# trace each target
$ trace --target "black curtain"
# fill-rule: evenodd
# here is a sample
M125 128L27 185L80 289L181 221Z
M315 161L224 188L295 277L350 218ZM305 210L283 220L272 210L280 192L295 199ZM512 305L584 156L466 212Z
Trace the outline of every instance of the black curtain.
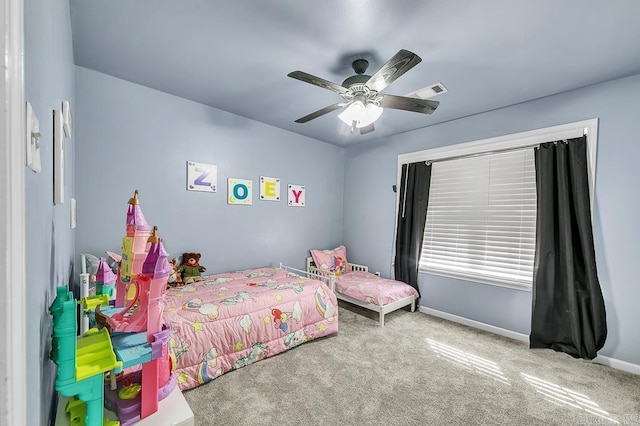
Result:
M586 137L542 144L535 152L537 199L536 249L534 270L532 319L530 341L530 348L549 348L566 353L577 358L593 359L605 343L607 332L605 307L597 274L592 229L589 189L587 172Z
M396 245L394 267L394 276L396 280L402 281L412 286L419 292L418 283L418 269L427 212L431 174L431 165L424 162L404 164L402 168L397 226Z

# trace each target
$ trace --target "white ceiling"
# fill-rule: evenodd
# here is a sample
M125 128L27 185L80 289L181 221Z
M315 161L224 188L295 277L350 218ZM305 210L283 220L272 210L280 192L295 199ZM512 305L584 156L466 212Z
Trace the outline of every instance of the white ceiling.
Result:
M108 0L70 0L75 64L339 146L347 146L601 82L640 73L640 0L487 0L427 1L415 0ZM300 70L339 84L352 73L351 60L363 56L371 62L366 74L372 74L401 48L417 53L423 61L387 87L382 93L405 95L440 81L449 91L434 98L441 104L432 115L386 109L370 134L351 133L334 112L300 125L293 120L343 99L328 90L287 77L288 72Z

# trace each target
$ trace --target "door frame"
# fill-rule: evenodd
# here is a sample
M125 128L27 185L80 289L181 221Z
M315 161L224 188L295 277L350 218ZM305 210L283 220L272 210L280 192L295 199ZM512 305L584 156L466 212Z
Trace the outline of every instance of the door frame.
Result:
M0 110L0 292L0 339L2 350L0 357L0 373L2 377L0 384L0 424L15 425L27 425L26 340L26 307L25 179L26 141L23 62L24 54L24 0L0 0L0 18L4 28L0 45L4 54L4 81L0 86L0 99L2 103Z

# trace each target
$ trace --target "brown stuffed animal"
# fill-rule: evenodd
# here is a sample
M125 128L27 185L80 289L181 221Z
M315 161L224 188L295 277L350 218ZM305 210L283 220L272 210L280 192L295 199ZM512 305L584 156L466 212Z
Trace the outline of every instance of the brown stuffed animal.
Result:
M182 280L181 274L179 270L180 266L178 263L178 259L174 257L170 262L172 265L172 271L167 280L168 288L176 287L180 287L184 286L184 282Z
M202 281L201 272L205 272L206 268L198 263L201 257L201 253L183 253L182 258L182 263L178 270L182 275L182 279L185 284L187 284L198 281Z

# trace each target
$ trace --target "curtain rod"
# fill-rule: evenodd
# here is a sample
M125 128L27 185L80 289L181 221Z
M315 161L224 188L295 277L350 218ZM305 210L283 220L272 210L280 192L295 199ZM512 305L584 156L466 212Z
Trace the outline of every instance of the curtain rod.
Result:
M522 146L515 148L506 148L469 154L465 154L454 156L446 157L430 160L425 161L426 164L429 165L436 162L441 162L454 160L464 158L470 158L488 155L496 154L509 151L516 151L539 147L541 143L546 143L551 142L556 143L559 141L550 141L546 142L539 142L533 143L529 145ZM583 131L583 136L587 136L587 130L586 127ZM567 142L566 138L561 140L562 141Z
M487 151L469 154L464 154L456 156L446 157L441 158L432 160L428 160L425 162L427 165L438 162L443 162L455 160L465 158L471 158L483 156L496 154L509 151L517 151L529 149L533 147L539 147L540 143L529 145L521 147L513 148L506 148L497 150Z

